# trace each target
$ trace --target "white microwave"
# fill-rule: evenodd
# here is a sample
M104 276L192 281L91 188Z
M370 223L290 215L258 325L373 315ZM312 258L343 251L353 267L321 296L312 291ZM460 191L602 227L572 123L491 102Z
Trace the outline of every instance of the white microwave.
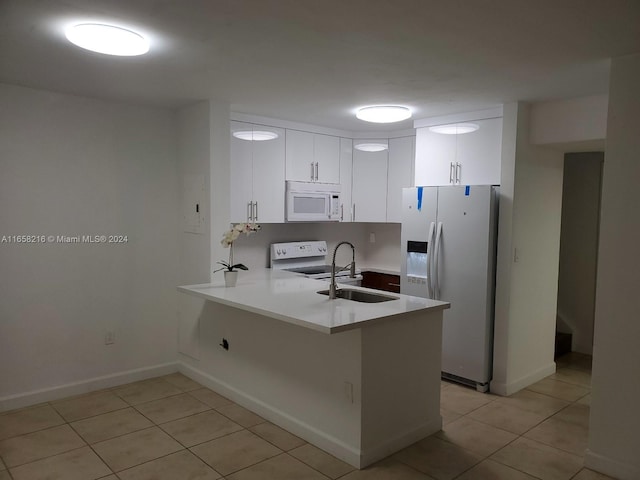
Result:
M325 221L341 221L341 198L340 200L341 186L338 184L316 183L293 181L286 181L286 222L297 222L310 221L314 222Z

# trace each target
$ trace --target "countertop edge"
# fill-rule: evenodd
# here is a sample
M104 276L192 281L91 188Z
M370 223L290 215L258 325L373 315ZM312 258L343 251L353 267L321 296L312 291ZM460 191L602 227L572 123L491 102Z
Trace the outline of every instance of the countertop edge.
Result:
M293 317L282 315L272 311L250 306L245 304L212 296L202 292L189 288L190 286L181 286L177 287L179 291L184 293L217 303L247 311L286 322L323 333L329 334L333 333L337 333L336 329L329 328L309 322ZM200 286L201 285L193 285L192 287ZM201 286L208 285L206 283Z
M399 312L372 318L352 324L346 324L334 326L326 326L316 323L307 321L300 318L282 314L271 310L249 305L244 303L215 296L201 290L218 287L220 285L212 284L198 284L194 285L177 286L177 291L183 293L217 303L253 313L285 322L289 324L298 326L325 334L333 334L355 329L364 328L378 323L395 319L417 312L434 313L450 308L450 304L445 302L431 306L403 312ZM352 302L349 300L337 299L336 302Z

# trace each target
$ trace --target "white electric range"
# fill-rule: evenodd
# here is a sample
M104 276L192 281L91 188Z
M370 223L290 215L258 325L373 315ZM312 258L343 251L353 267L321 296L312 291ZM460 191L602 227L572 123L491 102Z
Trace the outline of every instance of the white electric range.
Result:
M331 252L328 252L326 241L306 241L304 242L292 242L271 244L270 250L271 266L272 269L284 270L304 275L309 278L320 279L330 279L331 275ZM349 269L339 270L345 265L336 265L336 281L343 284L360 285L362 278L360 270L356 268L356 276L351 279Z

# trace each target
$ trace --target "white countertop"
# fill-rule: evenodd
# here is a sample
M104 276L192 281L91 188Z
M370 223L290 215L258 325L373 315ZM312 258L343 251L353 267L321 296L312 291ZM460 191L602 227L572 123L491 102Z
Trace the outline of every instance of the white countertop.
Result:
M226 288L221 274L219 281L211 284L181 286L177 289L182 292L216 302L329 334L352 329L365 327L370 322L397 319L407 313L418 311L433 312L449 308L449 303L405 295L378 291L349 285L343 286L396 297L398 300L376 303L364 303L342 299L331 300L325 295L320 295L316 291L328 289L329 282L325 280L314 280L288 272L268 269L254 270L239 273L237 287Z

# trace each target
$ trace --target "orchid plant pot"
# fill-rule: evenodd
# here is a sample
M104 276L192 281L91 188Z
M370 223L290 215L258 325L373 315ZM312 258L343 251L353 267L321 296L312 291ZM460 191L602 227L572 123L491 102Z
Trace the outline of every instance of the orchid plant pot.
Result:
M225 271L224 272L225 287L235 287L237 283L238 273L238 271L227 271L229 270Z
M248 267L240 263L233 264L233 241L238 238L241 233L248 235L252 234L260 229L260 225L246 223L233 225L231 229L223 235L221 243L225 248L229 248L229 262L221 261L216 262L223 267L214 270L214 273L221 270L224 270L225 287L235 287L237 283L238 271L235 269L242 270L248 270Z

